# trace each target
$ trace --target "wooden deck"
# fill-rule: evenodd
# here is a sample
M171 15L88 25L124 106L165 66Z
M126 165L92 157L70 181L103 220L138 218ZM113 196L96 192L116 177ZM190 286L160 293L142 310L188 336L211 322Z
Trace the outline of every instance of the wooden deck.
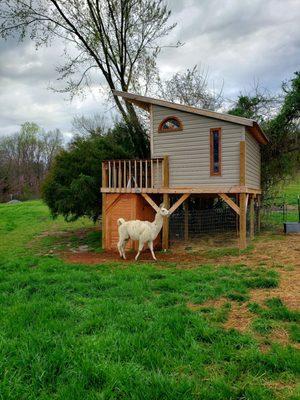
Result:
M169 187L169 170L168 157L163 158L130 160L108 160L103 162L102 166L103 182L101 190L102 193L132 193L137 194L141 193L158 194L183 194L187 193L194 194L237 194L241 193L252 194L260 194L261 190L248 187L243 184L235 186L204 186L182 187Z

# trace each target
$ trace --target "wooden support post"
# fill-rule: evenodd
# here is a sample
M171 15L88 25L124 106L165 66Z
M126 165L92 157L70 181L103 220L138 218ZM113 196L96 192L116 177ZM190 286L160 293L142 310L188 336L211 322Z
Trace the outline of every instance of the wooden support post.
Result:
M188 204L188 200L186 200L183 205L184 207L184 240L187 242L189 238L189 213L188 215L189 209Z
M254 237L254 197L252 194L250 197L250 210L249 208L250 214L250 239L252 240Z
M106 232L105 231L106 229L105 225L106 211L105 213L106 207L106 193L102 193L102 236L102 248L105 249ZM104 161L102 164L102 188L106 188L107 186L107 175Z
M246 182L246 145L244 140L240 142L240 186L245 186Z
M247 247L246 228L246 195L245 193L241 193L240 196L240 213L239 220L240 218L239 231L240 236L239 247L241 251Z
M163 221L162 240L162 246L163 250L167 250L169 247L169 217L164 217ZM170 201L169 194L163 194L163 203L165 208L169 209L170 205Z
M162 248L165 250L169 248L169 219L168 217L164 217L163 223L162 240ZM162 179L163 188L169 188L169 159L167 155L163 158ZM165 208L169 209L170 205L170 199L169 194L165 193L164 195L163 193L163 203Z

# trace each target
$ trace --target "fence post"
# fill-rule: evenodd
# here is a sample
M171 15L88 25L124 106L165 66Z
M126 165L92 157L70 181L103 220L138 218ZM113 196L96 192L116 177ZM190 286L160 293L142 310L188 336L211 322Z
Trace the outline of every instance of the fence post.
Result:
M252 195L254 194L250 195L250 205L249 203L250 211L250 239L252 240L254 237L254 195Z
M169 247L169 218L164 216L163 221L162 242L162 246L163 250L167 250ZM165 193L164 195L163 193L163 203L165 208L169 209L170 205L170 201L169 194Z
M246 228L246 193L240 193L240 219L239 217L240 225L240 230L239 228L240 234L240 236L239 247L241 251L247 247Z
M169 219L168 217L164 217L163 221L162 242L162 246L165 251L169 248ZM168 188L169 186L169 159L167 155L165 155L163 159L163 172L162 170L163 176L162 175L163 180L163 188ZM164 192L163 197L163 201L164 205L168 210L170 206L170 201L169 194Z
M261 229L261 195L258 195L257 198L257 233L260 233Z
M189 238L189 213L188 215L189 210L188 203L188 199L183 203L184 211L184 240L187 242Z

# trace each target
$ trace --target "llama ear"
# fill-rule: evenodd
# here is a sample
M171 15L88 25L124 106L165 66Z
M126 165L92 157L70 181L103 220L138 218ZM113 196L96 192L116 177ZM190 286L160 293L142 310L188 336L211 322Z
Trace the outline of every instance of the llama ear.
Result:
M164 207L164 203L161 203L159 206L159 208L163 208Z

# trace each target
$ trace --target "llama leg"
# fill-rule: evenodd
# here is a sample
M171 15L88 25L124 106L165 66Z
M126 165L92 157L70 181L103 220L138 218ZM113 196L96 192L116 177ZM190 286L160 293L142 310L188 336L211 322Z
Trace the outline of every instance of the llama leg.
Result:
M144 243L140 242L139 243L138 252L135 258L136 262L138 259L140 254L143 249L144 245Z
M121 258L123 257L123 246L122 246L123 244L121 240L120 239L117 245L118 250Z
M148 246L151 252L152 256L155 261L157 260L155 254L154 255L153 245L153 241L149 241L151 242L148 242Z
M130 238L126 239L125 239L123 243L122 250L122 254L124 259L126 259L125 250L125 248L129 239Z

